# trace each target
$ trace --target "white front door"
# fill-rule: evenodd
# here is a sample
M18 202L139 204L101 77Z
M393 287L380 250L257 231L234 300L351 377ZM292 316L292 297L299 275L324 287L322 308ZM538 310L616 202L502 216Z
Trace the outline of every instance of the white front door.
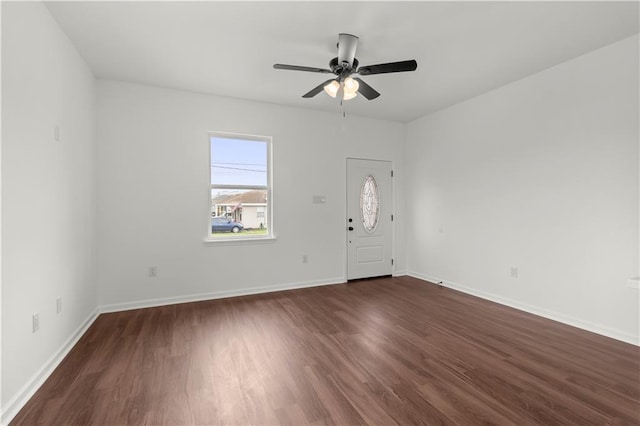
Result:
M346 220L347 230L347 280L388 275L392 274L392 169L390 161L384 161L353 159L347 159L347 216Z

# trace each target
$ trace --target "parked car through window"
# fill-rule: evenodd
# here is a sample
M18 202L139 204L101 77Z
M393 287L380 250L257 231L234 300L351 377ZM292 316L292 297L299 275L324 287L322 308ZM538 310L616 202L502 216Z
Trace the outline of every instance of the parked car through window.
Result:
M241 223L222 217L213 217L212 220L212 224L211 228L212 232L230 232L237 233L241 231L244 227Z

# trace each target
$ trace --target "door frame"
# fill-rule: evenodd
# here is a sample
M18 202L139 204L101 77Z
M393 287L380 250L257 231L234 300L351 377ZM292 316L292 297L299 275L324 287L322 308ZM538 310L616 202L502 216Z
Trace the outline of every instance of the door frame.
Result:
M391 256L394 261L391 268L391 276L394 276L397 269L396 254L396 238L395 234L396 226L395 195L395 163L393 159L377 158L368 158L352 156L347 156L345 159L345 199L344 197L345 203L343 211L344 229L345 234L344 245L345 250L344 255L344 282L349 282L348 277L349 256L348 227L349 226L347 220L349 212L348 211L348 184L348 168L349 160L357 160L372 161L387 162L391 164L391 168L393 175L391 178L391 192L390 197L391 207L391 211L394 218L391 223ZM351 281L357 281L356 279Z

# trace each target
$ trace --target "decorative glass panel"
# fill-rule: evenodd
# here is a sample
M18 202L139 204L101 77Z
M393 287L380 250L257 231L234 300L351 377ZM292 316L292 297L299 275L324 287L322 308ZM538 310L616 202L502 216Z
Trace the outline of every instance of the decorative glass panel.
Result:
M379 190L376 181L373 176L370 175L365 178L361 191L360 198L360 207L363 226L367 232L373 232L377 226L379 213Z

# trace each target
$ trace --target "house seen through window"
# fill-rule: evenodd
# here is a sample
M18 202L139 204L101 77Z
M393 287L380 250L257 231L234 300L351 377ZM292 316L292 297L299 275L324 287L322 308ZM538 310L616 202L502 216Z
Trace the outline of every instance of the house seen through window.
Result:
M234 239L272 237L271 199L270 148L271 139L267 137L212 133L210 137L210 199L211 225L209 231L212 239Z

